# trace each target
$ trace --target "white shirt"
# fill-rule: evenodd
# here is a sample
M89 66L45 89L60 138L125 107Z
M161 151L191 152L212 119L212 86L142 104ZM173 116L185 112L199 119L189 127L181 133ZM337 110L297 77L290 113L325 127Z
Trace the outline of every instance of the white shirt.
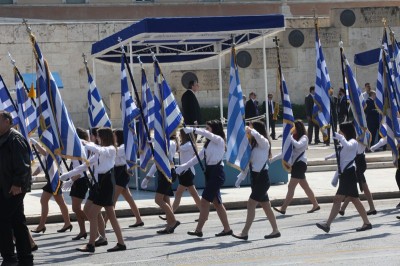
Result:
M252 166L252 171L256 172L260 172L262 168L268 159L269 152L270 146L268 139L267 139L256 131L257 130L251 129L251 134L255 139L257 143L257 145L252 149L250 158L250 162ZM246 176L249 170L249 165L242 173ZM268 163L267 163L264 169L268 169L269 168Z
M180 146L178 151L180 155L180 163L183 164L187 162L193 157L195 156L195 153L192 146L190 142L186 142L186 143ZM193 174L195 174L195 170L193 166L190 168Z
M305 152L308 147L308 137L305 135L303 135L297 142L293 137L293 135L291 135L291 139L293 147L293 150L291 160L291 164L294 164L296 159L302 154L300 158L296 161L302 161L305 163L307 163L306 153Z
M170 161L171 167L173 164L173 159L175 155L177 146L176 147L176 142L174 140L170 140L169 143L170 145L169 152L168 156ZM157 169L156 166L155 162L149 170L146 176L150 177L154 177L154 175Z
M206 165L215 165L221 162L221 165L224 165L222 161L225 153L225 142L223 138L208 131L208 130L197 128L196 129L195 133L200 135L206 137L210 142L207 148L203 148L199 153L200 159L203 159L206 154ZM187 163L183 164L179 167L184 171L198 163L197 157L192 157Z
M381 138L377 144L373 145L370 149L373 151L374 151L387 144L387 137L383 137L385 138Z
M124 144L121 144L118 148L117 146L117 151L115 161L115 166L121 166L126 165L126 158Z
M97 145L91 142L85 142L85 148L92 153L91 157L89 158L89 162L90 166L94 166L94 175L96 180L98 181L98 175L103 174L107 172L114 167L115 163L116 153L116 148L113 146L105 146L105 147ZM88 169L87 164L83 163L83 164L75 168L62 176L66 175L70 177L74 176L79 175Z
M358 141L357 154L357 155L362 154L364 154L366 147L366 146L362 144L359 142Z
M355 166L354 160L356 156L358 147L358 142L354 139L350 139L348 142L343 135L336 133L336 135L338 139L342 146L339 157L340 157L340 164L341 172L343 172L344 171L346 166L352 161L354 162L348 167Z

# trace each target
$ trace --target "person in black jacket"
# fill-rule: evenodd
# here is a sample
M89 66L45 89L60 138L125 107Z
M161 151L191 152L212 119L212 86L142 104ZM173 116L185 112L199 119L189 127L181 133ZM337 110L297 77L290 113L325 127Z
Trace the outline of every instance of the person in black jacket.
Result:
M326 146L329 146L330 144L331 129L333 126L335 130L332 132L337 132L337 124L338 119L337 114L337 107L338 99L335 95L334 97L334 90L335 89L331 88L329 89L329 93L331 108L330 107L332 121L331 122L331 128L328 128L327 131L328 138L327 139L325 142Z
M344 89L343 88L339 88L338 101L337 107L337 111L338 123L339 125L344 122L347 121L348 113L348 106L347 102L346 93Z
M2 265L33 265L33 256L31 252L31 246L28 229L26 225L26 221L23 202L26 192L29 192L31 188L31 170L30 149L29 144L23 136L12 127L12 118L9 112L4 111L0 111L0 213L1 217L0 222L0 252L3 259ZM15 253L13 239L14 235L16 242L17 255Z
M197 99L195 95L196 92L200 90L200 87L197 80L193 80L189 82L188 88L183 94L181 98L182 108L182 112L184 119L186 125L196 126L202 123L201 118L200 106Z
M256 99L257 96L255 92L250 92L249 96L249 100L246 102L245 107L245 117L246 119L251 118L258 116L259 112L258 111L258 102Z
M378 142L376 141L380 138L379 137L378 131L380 123L379 118L379 114L376 108L375 104L376 92L372 89L369 94L369 97L366 102L366 107L364 111L365 111L367 126L371 134L371 143L370 145L372 146Z
M313 122L312 117L314 103L315 87L311 86L309 90L309 94L305 99L305 103L306 115L308 122L308 129L307 129L309 145L311 142L313 133L313 129L314 129L315 139L314 137L315 144L316 144L320 143L319 136L319 126L315 123Z

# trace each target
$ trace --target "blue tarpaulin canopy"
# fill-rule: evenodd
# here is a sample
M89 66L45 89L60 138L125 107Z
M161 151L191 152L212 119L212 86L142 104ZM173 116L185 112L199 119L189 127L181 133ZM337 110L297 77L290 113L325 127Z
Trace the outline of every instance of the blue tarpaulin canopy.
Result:
M134 56L133 63L138 62L137 56L140 56L143 63L153 63L152 52L156 55L159 62L162 63L185 62L209 58L229 51L232 41L236 44L238 48L264 36L271 35L284 29L284 16L280 14L274 15L238 16L222 17L184 17L162 18L146 18L99 41L93 44L91 54L97 59L107 62L115 63L120 62L121 50L121 42L125 47L125 51Z
M36 89L36 84L37 74L35 73L22 73L22 76L25 83L28 88L29 89L32 83ZM52 72L52 74L54 78L59 89L64 88L62 80L58 72Z

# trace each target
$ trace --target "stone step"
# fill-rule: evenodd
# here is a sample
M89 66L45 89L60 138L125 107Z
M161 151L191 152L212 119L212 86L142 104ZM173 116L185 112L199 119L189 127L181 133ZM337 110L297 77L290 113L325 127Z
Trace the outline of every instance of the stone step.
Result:
M336 164L322 165L311 165L313 166L308 165L307 170L307 172L317 172L332 171L336 171L337 169L336 161L332 161ZM367 165L367 169L375 169L386 168L390 168L394 167L392 162L391 161L388 161L384 162L368 162Z
M321 159L315 160L308 160L307 163L308 167L315 166L334 165L336 165L336 159L334 158L332 159L327 160ZM369 163L389 162L392 163L392 157L390 156L375 156L371 157L366 157L366 162Z

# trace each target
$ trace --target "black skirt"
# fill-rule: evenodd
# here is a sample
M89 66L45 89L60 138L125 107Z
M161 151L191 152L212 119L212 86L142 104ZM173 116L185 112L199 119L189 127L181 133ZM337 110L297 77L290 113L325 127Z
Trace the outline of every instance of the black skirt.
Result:
M51 194L54 195L50 182L48 180L46 184L42 189L42 190ZM60 182L60 186L56 194L55 195L61 195L62 193L62 182Z
M88 184L89 181L88 181L87 177L81 177L74 182L71 188L70 195L71 197L75 197L81 199L85 199L86 194L88 190L89 185Z
M307 165L305 162L301 161L296 161L292 166L291 174L291 178L301 179L305 179L306 178L305 174L307 169Z
M194 175L191 170L190 167L188 170L181 175L178 176L179 182L179 184L185 187L193 186L194 185L193 181L194 179Z
M161 171L157 170L157 186L156 193L157 193L169 196L174 196L174 194L172 188L172 183L171 183L167 180L167 176L166 178Z
M252 192L250 196L250 198L258 202L268 202L269 198L267 192L270 187L270 182L269 178L268 171L269 170L265 169L261 172L255 172L251 171L251 177L250 175L251 181L251 186Z
M127 171L126 166L127 165L124 165L120 166L116 166L114 167L115 179L115 184L121 187L126 188L130 180L130 176Z
M366 181L364 173L366 171L367 167L365 156L365 154L357 154L356 158L355 156L356 170L356 175L360 183L366 183Z
M205 187L202 194L202 198L212 203L215 198L217 199L219 203L222 203L222 200L220 190L225 181L225 174L223 170L223 166L220 164L216 164L218 165L208 165L206 166L205 181Z
M339 177L339 186L336 195L341 195L358 198L359 196L357 185L357 178L355 168L356 167L352 166L344 171Z
M98 182L95 186L94 196L93 203L99 206L105 207L114 206L114 199L115 183L114 172L112 168L111 170L106 173L102 174L98 174Z

